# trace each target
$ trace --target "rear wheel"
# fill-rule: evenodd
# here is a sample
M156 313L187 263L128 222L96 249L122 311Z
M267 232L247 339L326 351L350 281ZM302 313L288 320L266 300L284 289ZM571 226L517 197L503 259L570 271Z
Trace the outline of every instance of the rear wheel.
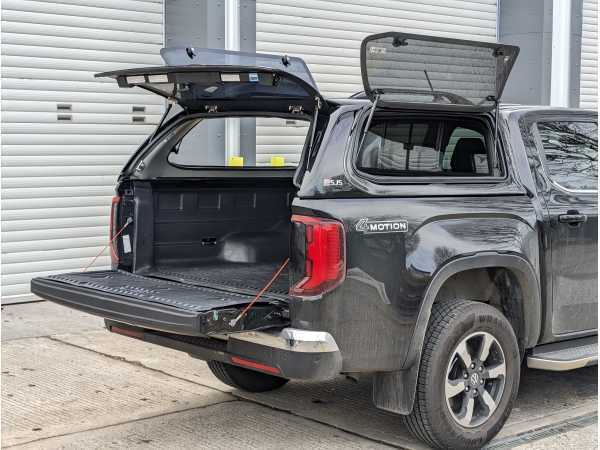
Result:
M520 359L517 341L510 323L497 309L485 304L471 301L453 300L434 304L424 344L413 412L404 418L408 428L415 436L436 448L479 448L495 436L507 419L517 394L520 372Z
M287 379L243 368L217 361L207 361L208 366L214 375L222 382L233 387L250 392L265 392L277 389L286 384L289 380Z

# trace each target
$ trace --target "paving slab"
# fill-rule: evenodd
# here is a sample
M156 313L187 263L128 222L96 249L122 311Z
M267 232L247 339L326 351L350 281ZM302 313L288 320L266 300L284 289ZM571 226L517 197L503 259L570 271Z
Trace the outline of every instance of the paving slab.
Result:
M371 404L371 382L369 377L361 378L358 383L341 377L327 382L291 382L282 389L268 393L255 394L238 391L232 392L235 396L326 424L381 442L396 446L416 449L425 447L409 435L398 416L379 410ZM564 373L523 369L521 387L516 405L506 425L499 435L498 439L524 432L530 429L558 423L570 417L588 414L597 410L597 367L592 367ZM220 389L224 386L215 379L202 361L195 360L180 352L151 345L103 331L88 333L84 335L59 335L57 339L97 351L118 356L172 375ZM224 390L231 391L227 386Z
M409 436L397 417L378 410L371 404L371 380L366 376L357 383L336 380L323 383L292 383L280 391L258 394L234 391L234 395L274 407L345 429L351 429L362 436L405 447L416 448L417 444L409 440ZM554 413L561 418L566 414L587 414L597 410L597 369L593 367L565 373L556 373L528 370L524 370L523 381L515 407L505 427L497 437L502 438L512 433L521 432L532 426L550 425L553 421Z
M109 355L178 377L226 392L231 392L233 388L220 382L212 373L205 362L191 357L186 353L166 348L109 332L108 330L102 329L79 334L70 333L53 335L53 338L82 348Z
M598 424L593 425L558 434L554 434L549 437L537 440L533 442L515 447L513 448L520 450L564 450L568 449L577 450L594 450L598 449Z
M593 414L569 418L560 423L533 429L527 431L513 436L502 439L496 439L491 443L486 446L486 450L530 449L534 449L551 448L549 449L568 448L582 450L598 448L597 444L598 418L597 413Z
M207 407L95 430L47 439L17 447L20 450L47 450L62 449L66 450L93 449L238 449L277 449L288 448L300 450L325 449L383 449L388 447L315 422L280 412L250 402L236 401Z
M44 301L34 303L2 305L2 318L1 337L2 341L31 337L48 336L53 334L70 332L72 333L103 329L104 325L103 319L50 302Z
M229 394L191 382L176 378L139 366L104 356L47 338L29 338L2 342L2 418L2 447L52 436L106 426L167 413L202 407L236 399Z
M367 376L356 382L341 378L327 382L293 382L278 391L262 394L252 394L233 390L213 377L205 363L190 357L186 354L110 333L104 329L102 320L50 303L3 306L2 445L37 440L26 448L124 448L142 446L169 448L216 448L289 447L318 448L321 436L326 447L366 448L377 443L386 443L397 447L421 449L425 447L407 434L398 416L378 410L372 405L370 380ZM531 433L530 439L542 439L549 448L595 448L597 441L594 425L572 430L563 428L564 421L597 413L597 371L595 367L564 373L524 370L518 400L512 415L491 448L513 448L516 436ZM302 447L302 439L293 433L295 424L327 430L317 434L317 444L306 438L310 445ZM264 427L279 430L273 443L270 435L259 438L253 415L264 417ZM247 408L247 401L252 402L259 412L243 414L237 408ZM211 426L210 441L204 441L200 431ZM202 408L215 409L215 418ZM52 336L31 340L30 336ZM524 444L540 448L537 442ZM544 430L545 435L531 430Z

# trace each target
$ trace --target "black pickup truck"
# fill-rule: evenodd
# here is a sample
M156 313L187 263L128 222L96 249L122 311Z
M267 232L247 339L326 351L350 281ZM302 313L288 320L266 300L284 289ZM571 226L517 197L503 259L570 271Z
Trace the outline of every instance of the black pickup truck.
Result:
M566 370L597 364L597 113L544 107L499 106L500 95L519 51L515 46L431 37L392 32L367 37L360 48L364 91L348 99L323 99L303 60L297 58L188 48L163 49L164 66L116 71L97 75L114 78L122 88L138 87L166 97L168 108L156 131L140 146L121 171L112 205L110 247L113 269L53 275L32 280L32 293L54 302L104 317L109 331L176 349L206 361L217 378L230 385L254 392L277 389L291 379L325 380L344 374L372 376L374 405L402 415L409 430L429 445L440 448L480 448L504 425L517 395L521 364L541 370Z

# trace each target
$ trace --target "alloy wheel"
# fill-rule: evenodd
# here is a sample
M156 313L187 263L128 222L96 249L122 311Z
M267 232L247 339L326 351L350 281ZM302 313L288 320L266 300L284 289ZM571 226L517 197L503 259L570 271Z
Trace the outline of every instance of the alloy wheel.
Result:
M462 339L456 347L450 358L446 374L445 391L446 402L452 417L460 425L466 428L472 428L484 424L491 416L497 408L503 394L506 376L506 363L503 351L497 339L488 332L475 332Z

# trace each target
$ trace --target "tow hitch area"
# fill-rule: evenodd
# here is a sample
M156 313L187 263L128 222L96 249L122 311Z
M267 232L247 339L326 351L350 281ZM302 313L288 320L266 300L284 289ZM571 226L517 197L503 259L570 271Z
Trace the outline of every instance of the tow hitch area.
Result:
M340 350L330 333L286 328L280 330L248 331L230 334L227 339L195 336L187 336L135 327L107 319L107 328L112 332L184 352L195 358L207 361L219 361L257 371L290 379L325 380L333 378L339 374L342 368L342 360Z

